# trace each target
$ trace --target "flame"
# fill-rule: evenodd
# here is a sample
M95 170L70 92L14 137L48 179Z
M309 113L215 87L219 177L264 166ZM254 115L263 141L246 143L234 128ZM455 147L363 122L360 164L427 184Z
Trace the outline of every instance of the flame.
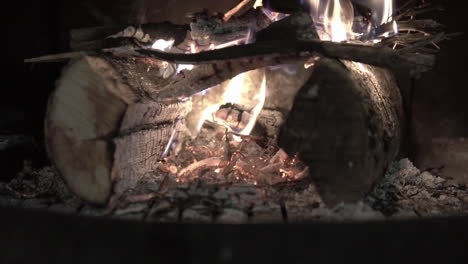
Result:
M213 113L215 113L219 108L222 104L216 104L209 106L203 110L203 111L198 122L196 127L197 131L200 131L205 121L210 120L208 121L213 121Z
M315 26L319 35L322 40L327 40L337 42L345 41L355 34L352 29L354 18L354 10L350 0L309 0L310 10L310 14L314 21Z
M245 77L245 73L241 73L230 80L228 86L224 95L223 96L223 103L231 103L240 104L241 102L241 98L242 88L244 84Z
M325 15L323 23L329 34L331 39L330 40L335 42L339 42L344 41L348 39L347 33L352 31L351 29L352 25L352 19L347 18L346 11L351 12L352 9L347 10L347 9L341 7L340 0L335 0L329 2L325 9ZM331 13L331 16L327 15ZM332 5L329 3L333 3Z
M246 75L255 72L253 71L245 73L242 73L229 80L222 98L218 104L214 104L206 108L203 112L197 126L197 130L199 131L206 120L213 122L216 122L213 116L220 107L228 103L242 105L254 105L252 109L249 111L250 117L244 128L236 132L242 135L249 135L254 127L256 120L262 109L265 102L266 94L266 77L264 73L259 89L251 99L248 95L249 89L255 85L257 85L251 81L247 80ZM234 140L241 141L240 137L235 136Z
M399 34L397 33L399 32L397 23L394 19L393 24L393 29L395 34Z
M260 88L259 92L254 99L258 101L257 103L251 112L252 117L250 118L249 122L245 128L239 133L245 135L246 135L250 134L256 122L258 116L263 108L264 102L265 104L266 94L266 78L265 74L264 74Z
M265 89L266 84L265 75L258 93L253 98L249 98L246 94L250 88L251 84L246 79L246 73L241 73L225 83L227 83L224 93L218 103L208 106L202 111L201 115L196 127L199 132L205 121L215 122L213 116L220 107L221 106L228 103L241 105L248 104L250 105L253 102L257 102L250 112L251 116L246 126L240 131L237 133L244 135L249 135L254 126L256 119L262 108L265 100L266 88ZM245 43L245 44L253 42L254 38L254 33L253 35L250 29L245 37L224 43L214 45L216 44L211 43L208 49L210 50L223 48L237 45ZM240 137L234 137L237 141L241 141ZM193 50L196 48L192 47L190 48Z
M173 39L167 40L161 39L157 39L152 45L152 49L160 50L163 51L167 51L171 49L174 43L174 41Z
M257 9L259 7L263 7L263 1L261 0L255 0L253 7L255 9Z
M377 1L377 4L375 0L372 2L374 2L377 6L377 10L379 6L382 12L378 12L378 10L374 14L375 19L377 20L377 24L379 25L384 24L390 22L393 15L393 0L389 0ZM380 22L379 20L380 17Z
M354 9L350 0L308 0L310 10L310 14L314 22L314 24L321 40L325 40L339 42L350 40L368 33L373 26L374 28L386 23L392 22L394 6L394 0L355 0L356 2L369 8L373 12L371 24L365 25L356 28L357 32L353 31L353 25L355 22ZM393 21L393 30L395 34L399 32L395 21ZM388 36L393 32L386 32L383 37Z

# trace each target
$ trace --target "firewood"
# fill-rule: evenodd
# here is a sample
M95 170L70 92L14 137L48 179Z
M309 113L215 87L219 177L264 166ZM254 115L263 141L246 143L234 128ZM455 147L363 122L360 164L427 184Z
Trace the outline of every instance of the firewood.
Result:
M157 83L165 80L156 76L154 67L148 70L148 66L130 59L115 59L107 57L85 57L71 62L63 72L56 89L50 97L46 119L46 143L51 160L72 191L85 200L97 204L104 204L110 197L112 190L112 181L120 180L116 187L118 193L130 188L134 181L152 169L167 145L176 121L182 119L190 108L189 102L168 104L156 103L145 95L148 89L157 89Z
M299 153L299 159L308 165L311 175L317 182L319 192L327 205L333 205L342 201L347 202L362 198L376 180L381 177L388 165L397 155L401 138L403 123L402 103L400 94L391 73L381 68L349 61L340 61L322 58L316 65L310 80L303 87L296 96L293 107L281 129L279 137L279 146L286 150L290 156Z
M242 0L240 3L225 13L223 17L223 20L227 22L233 15L237 14L237 13L251 2L253 1L251 0Z
M238 17L232 17L226 22L220 17L211 15L206 12L195 13L190 24L190 34L192 39L203 45L208 45L211 43L204 43L208 41L215 44L221 44L245 38L249 33L251 34L259 31L269 26L273 22L260 10L251 9L244 14Z
M98 50L110 47L107 43L111 40L117 38L133 38L142 42L151 44L158 39L174 39L174 45L177 45L185 39L186 33L190 28L186 25L178 25L167 22L161 23L152 23L140 25L130 25L110 26L92 27L88 28L74 29L70 31L70 46L73 51L88 50Z
M214 63L221 60L232 59L248 59L252 57L261 57L261 59L269 59L273 61L279 57L287 55L298 58L310 57L312 52L331 58L342 59L365 63L381 67L385 67L396 70L406 70L412 73L418 73L430 70L434 65L435 61L435 57L431 55L415 53L401 54L394 50L384 47L378 47L356 44L338 43L326 41L314 41L278 41L260 42L256 43L230 47L193 54L182 54L166 53L153 50L146 50L140 49L135 51L143 55L163 60L177 63L188 64Z

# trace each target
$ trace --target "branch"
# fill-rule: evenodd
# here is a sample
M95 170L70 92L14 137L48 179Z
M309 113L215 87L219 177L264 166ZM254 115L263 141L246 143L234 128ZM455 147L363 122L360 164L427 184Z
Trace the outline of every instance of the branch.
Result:
M234 7L224 14L223 19L226 22L234 15L239 12L242 8L251 2L253 0L242 0L239 4Z
M293 42L275 41L251 43L250 44L191 54L182 54L166 53L153 50L147 50L141 49L135 51L142 55L180 64L195 64L214 63L228 59L247 59L250 57L263 57L264 60L274 60L278 57L287 57L306 58L312 56L313 53L317 53L327 57L354 61L397 70L405 70L414 73L419 73L427 71L431 69L436 61L434 55L418 54L402 54L390 48L359 45L355 44L337 43L325 41L297 41ZM276 63L272 62L272 65Z
M134 52L135 49L140 49L144 46L133 38L120 38L116 39L109 39L99 45L94 49L78 51L47 55L39 57L25 59L23 63L37 63L58 62L65 61L70 59L79 58L85 56L99 55L101 53L110 53L116 56L132 56L139 55Z
M301 63L318 53L327 57L355 61L373 65L408 71L412 74L417 74L431 69L435 62L435 56L424 54L401 53L390 48L317 41L283 42L272 42L255 43L193 54L179 54L167 53L150 50L135 50L141 56L149 57L180 64L200 64L190 71L182 71L168 84L150 95L155 101L166 102L172 101L176 98L182 99L214 86L243 72L274 65Z
M47 55L39 57L34 58L24 59L24 63L36 63L55 62L59 62L75 58L84 57L82 56L91 55L89 54L91 53L87 52L77 51L79 52L70 52L57 54Z

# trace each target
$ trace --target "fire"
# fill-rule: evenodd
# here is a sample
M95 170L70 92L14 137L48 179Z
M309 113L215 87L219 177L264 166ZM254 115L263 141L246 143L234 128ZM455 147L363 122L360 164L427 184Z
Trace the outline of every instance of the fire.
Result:
M354 31L353 28L355 16L353 6L350 0L308 0L310 10L310 14L321 40L325 40L339 42L351 40L369 33L373 29L381 25L392 21L394 6L394 0L365 0L355 1L360 4L369 8L372 12L372 20L370 24L364 25ZM395 21L393 21L393 32L386 32L384 37L388 36L392 33L398 33L398 29Z
M246 124L236 133L243 135L249 135L254 127L256 120L262 109L265 101L266 93L266 78L264 74L260 85L258 89L255 89L258 84L246 77L251 74L255 74L255 70L247 73L242 73L236 76L227 82L226 88L221 100L219 103L209 106L204 110L198 123L197 129L200 130L204 122L207 121L216 122L214 115L223 105L229 104L252 107L249 112L249 117L246 121ZM253 96L249 95L252 91L256 94ZM235 129L228 127L228 129ZM239 140L238 136L236 139Z
M384 24L385 23L390 22L393 14L393 0L375 1L375 0L370 2L374 5L377 12L375 12L373 18L378 25ZM379 12L377 11L382 10Z
M250 117L249 118L246 125L241 130L236 132L243 135L249 135L255 124L257 118L264 104L266 92L266 83L265 76L263 76L263 80L257 93L253 97L248 93L254 84L245 77L250 73L241 73L230 80L225 82L226 87L223 95L219 102L215 104L207 106L202 112L196 128L199 132L205 121L217 122L214 116L221 106L228 104L235 104L243 106L245 105L250 106L254 104L253 108L249 112ZM253 41L253 35L250 29L245 37L224 43L221 43L216 45L212 43L209 47L210 50L223 48L238 45L245 43L249 43ZM197 51L195 45L191 45L191 52L194 53ZM224 124L228 129L235 130L227 125ZM238 137L234 138L238 141L242 140Z
M321 40L340 42L360 39L370 43L376 43L380 41L380 37L387 37L394 33L398 33L397 22L393 20L394 0L352 0L369 8L372 12L371 21L365 21L356 26L355 18L360 16L355 11L351 0L307 0L302 3L308 5L314 25ZM252 81L251 72L247 72L238 75L221 85L226 88L218 101L206 106L201 112L197 127L198 132L205 121L219 122L216 117L229 115L231 110L219 109L228 106L244 108L246 109L236 109L237 118L242 122L242 126L232 127L229 120L220 123L229 129L243 135L248 135L252 131L256 120L265 102L266 90L266 81L264 73L262 81ZM197 46L195 41L189 44L189 49L186 53L196 53L202 51L223 48L253 42L255 32L249 31L245 37L223 43L212 43L208 46ZM262 8L263 13L273 22L282 19L288 15L274 12L263 6L262 1L256 0L253 8ZM167 40L161 39L154 42L152 48L164 51L171 51L175 40ZM377 32L380 25L392 22L394 32ZM173 69L171 73L192 69L194 65L172 65ZM307 60L305 67L311 67L318 61L319 57ZM364 72L368 72L364 64L356 63L357 67ZM203 92L197 95L205 94Z
M153 43L152 48L153 49L164 51L167 51L171 49L174 43L174 41L173 39L167 40L162 39L158 39Z
M348 40L353 33L352 28L354 17L354 11L351 2L348 0L309 0L311 18L313 18L315 26L321 39L337 42Z
M246 128L242 132L247 135L250 134L255 124L255 122L262 109L265 102L266 96L266 76L264 75L261 86L260 87L260 91L258 95L257 96L258 103L257 104L254 108L252 112L253 117L252 117L251 121Z

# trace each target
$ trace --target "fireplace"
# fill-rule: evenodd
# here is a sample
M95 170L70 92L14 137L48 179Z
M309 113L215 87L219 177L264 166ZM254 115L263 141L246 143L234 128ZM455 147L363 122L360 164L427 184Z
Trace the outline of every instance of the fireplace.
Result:
M159 222L212 223L277 223L332 219L383 219L396 216L428 216L444 214L462 214L467 211L467 187L440 177L435 171L420 171L407 159L400 159L399 153L407 123L401 94L393 70L422 76L434 66L438 43L456 35L444 33L442 25L433 20L419 19L417 14L427 11L428 5L414 1L399 8L390 0L376 4L371 1L243 1L224 14L201 11L193 14L189 25L177 25L169 22L135 25L90 27L70 30L70 52L28 59L27 63L66 61L53 93L49 96L45 124L45 142L51 166L33 171L27 163L19 175L1 187L3 199L8 205L41 208L88 216L121 217Z

